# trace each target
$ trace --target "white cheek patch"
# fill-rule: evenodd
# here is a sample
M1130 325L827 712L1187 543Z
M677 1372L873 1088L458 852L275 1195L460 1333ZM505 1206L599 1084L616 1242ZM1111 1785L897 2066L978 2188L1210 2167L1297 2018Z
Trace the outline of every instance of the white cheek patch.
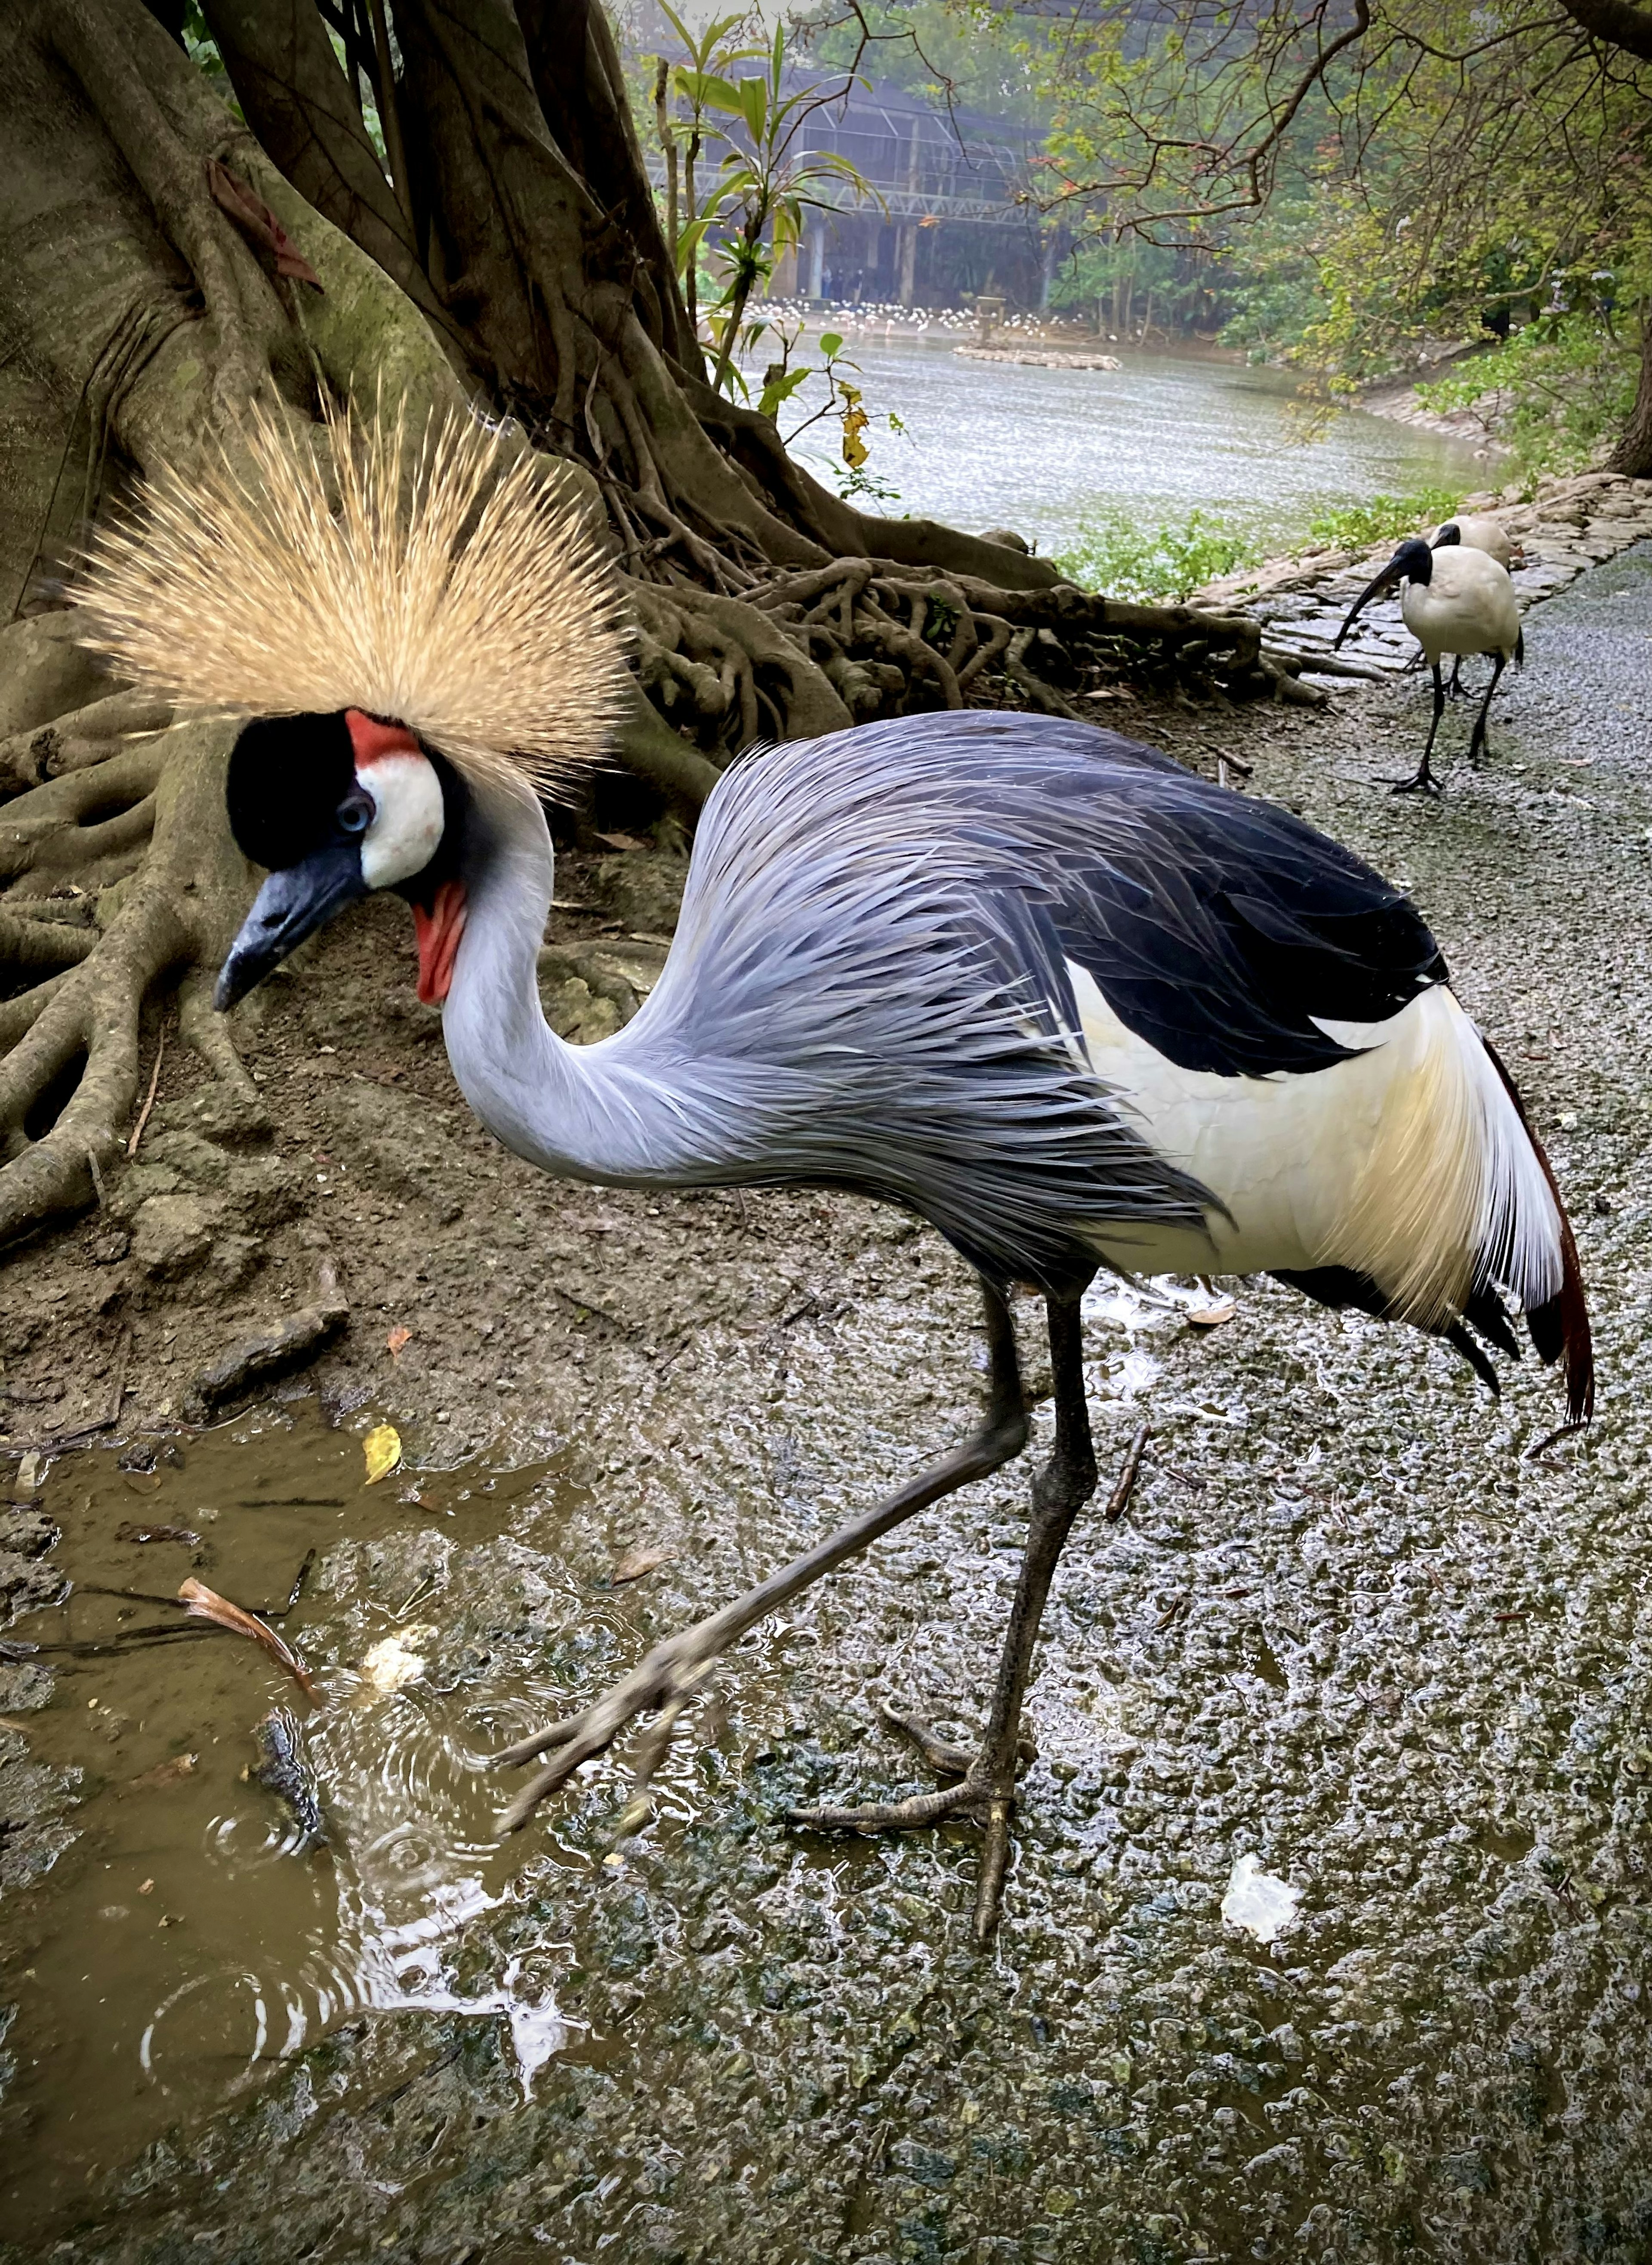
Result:
M441 787L435 770L424 755L411 751L389 753L358 768L357 779L374 801L376 814L361 839L360 858L363 879L370 890L382 889L413 877L430 863L445 830Z

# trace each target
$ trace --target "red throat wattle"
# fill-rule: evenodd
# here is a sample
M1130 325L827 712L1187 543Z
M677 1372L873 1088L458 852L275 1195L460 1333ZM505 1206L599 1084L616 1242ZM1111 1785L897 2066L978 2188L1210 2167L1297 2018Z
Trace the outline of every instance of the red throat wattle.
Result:
M418 950L418 997L425 1005L440 1004L446 1000L452 980L455 958L466 922L467 901L464 885L456 880L448 880L438 888L428 909L414 903L412 909Z

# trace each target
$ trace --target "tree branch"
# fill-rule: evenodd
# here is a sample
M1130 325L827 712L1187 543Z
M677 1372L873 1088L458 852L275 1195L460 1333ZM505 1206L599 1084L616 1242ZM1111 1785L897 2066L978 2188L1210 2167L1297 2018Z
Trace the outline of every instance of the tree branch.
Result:
M1622 48L1643 61L1652 62L1652 10L1630 4L1632 0L1560 0L1568 15L1593 37L1608 45Z

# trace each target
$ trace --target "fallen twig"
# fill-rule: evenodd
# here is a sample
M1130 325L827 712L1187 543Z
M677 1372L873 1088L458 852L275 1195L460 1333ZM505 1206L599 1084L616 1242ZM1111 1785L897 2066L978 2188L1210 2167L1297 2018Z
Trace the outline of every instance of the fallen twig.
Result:
M166 1041L166 1025L163 1022L158 1037L156 1054L144 1100L133 1131L127 1142L126 1153L128 1160L135 1157L142 1137L155 1103Z
M128 1650L187 1639L204 1638L215 1633L211 1627L180 1622L119 1632L113 1637L40 1642L14 1639L0 1639L0 1658L14 1662L46 1655L80 1657L120 1656Z
M263 1621L192 1577L181 1584L178 1593L191 1613L254 1641L290 1673L308 1697L316 1702L317 1695L307 1671L280 1635Z
M1104 1523L1117 1522L1127 1505L1135 1485L1142 1459L1150 1437L1150 1426L1145 1420L1137 1429L1103 1514Z
M308 1549L294 1579L280 1616L292 1612L299 1601L317 1555L317 1548L313 1546Z

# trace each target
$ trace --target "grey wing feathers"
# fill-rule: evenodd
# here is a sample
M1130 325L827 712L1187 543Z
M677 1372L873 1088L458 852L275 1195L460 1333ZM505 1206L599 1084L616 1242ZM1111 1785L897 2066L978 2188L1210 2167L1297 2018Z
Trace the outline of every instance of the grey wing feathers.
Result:
M641 1067L650 1055L694 1061L697 1088L750 1178L835 1180L912 1205L989 1274L1052 1282L1090 1267L1074 1231L1107 1220L1204 1224L1213 1198L1144 1141L1092 1072L1081 1044L1068 963L1088 968L1122 1018L1170 1055L1237 1074L1341 1058L1310 1016L1394 1010L1438 961L1431 940L1395 891L1287 813L1222 792L1161 755L1103 732L1050 718L965 712L892 721L747 757L721 782L703 813L675 943L659 986L615 1045Z

